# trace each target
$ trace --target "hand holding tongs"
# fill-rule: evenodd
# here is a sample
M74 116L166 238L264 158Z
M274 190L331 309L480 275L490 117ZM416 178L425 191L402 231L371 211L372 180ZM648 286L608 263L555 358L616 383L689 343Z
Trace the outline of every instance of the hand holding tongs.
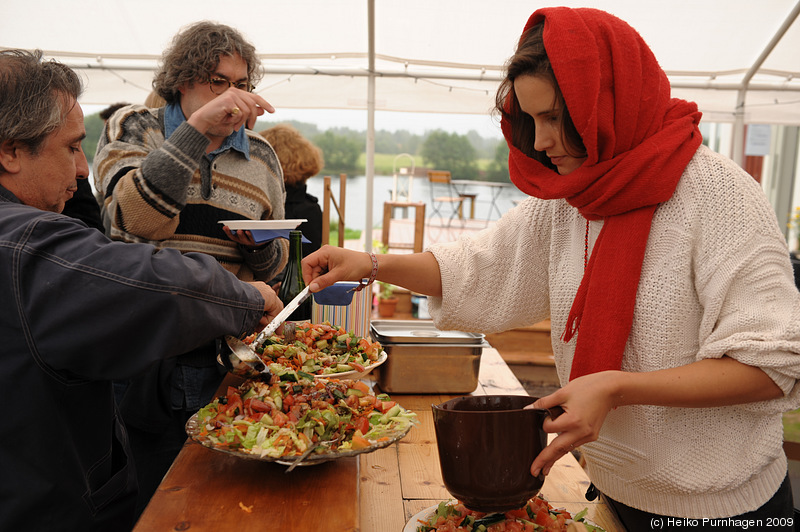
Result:
M262 373L266 370L266 366L256 352L256 349L264 343L277 329L298 307L310 294L309 286L306 286L292 301L288 303L280 313L258 334L253 342L249 345L237 338L229 335L225 337L227 345L240 361L245 363L258 373ZM231 360L232 365L238 370L238 374L242 374L246 375L249 371L238 368L236 361Z

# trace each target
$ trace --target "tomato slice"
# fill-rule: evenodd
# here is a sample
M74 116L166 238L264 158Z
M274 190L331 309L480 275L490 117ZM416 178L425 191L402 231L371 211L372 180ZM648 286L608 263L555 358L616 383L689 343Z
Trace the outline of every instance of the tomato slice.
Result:
M245 401L245 408L250 410L254 412L268 412L273 408L269 404L259 399L255 398L250 398Z
M535 522L540 525L547 526L551 522L548 509L545 507L540 507L537 511L535 517Z
M273 422L279 427L283 427L289 420L288 415L280 411L275 411L272 415Z
M359 430L362 434L366 434L370 429L369 420L365 417L358 417L355 422L355 426L357 430Z
M505 515L510 518L517 518L528 519L528 515L525 506L521 508L505 512Z
M370 442L365 438L363 436L360 431L356 431L352 438L352 449L356 450L368 448L370 446Z

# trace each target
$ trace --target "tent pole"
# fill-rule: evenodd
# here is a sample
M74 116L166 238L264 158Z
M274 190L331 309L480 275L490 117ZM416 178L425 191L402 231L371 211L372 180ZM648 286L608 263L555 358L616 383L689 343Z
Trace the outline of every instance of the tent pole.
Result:
M783 23L774 35L766 47L747 72L742 81L740 89L738 90L732 141L732 158L739 166L744 167L744 124L745 102L747 92L750 82L753 77L781 39L797 18L800 13L800 1L798 1Z
M366 176L366 194L367 204L365 209L364 250L368 252L372 252L373 216L374 181L374 139L375 127L374 123L375 113L375 11L374 0L367 0L368 6L368 84L366 154L365 172Z

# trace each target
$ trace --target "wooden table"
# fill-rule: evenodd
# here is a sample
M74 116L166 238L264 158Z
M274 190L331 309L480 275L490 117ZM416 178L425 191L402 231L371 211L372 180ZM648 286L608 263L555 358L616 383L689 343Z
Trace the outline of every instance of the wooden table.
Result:
M451 498L442 482L430 405L455 397L450 395L409 395L393 394L393 399L418 414L420 422L398 444L370 453L307 467L299 467L287 475L282 465L235 457L206 448L189 439L143 513L134 530L140 532L183 530L216 532L220 530L302 532L316 531L327 532L400 532L411 517L421 510ZM542 494L556 507L563 507L574 514L587 507L589 519L610 532L624 531L604 503L598 501L588 502L583 496L590 482L572 455L567 455L556 463L542 489ZM487 348L482 354L478 389L472 394L527 394L495 349ZM229 376L223 386L235 382L236 377Z
M497 200L504 189L513 187L513 183L507 182L481 181L472 180L452 180L451 183L455 186L460 196L477 196L476 194L467 192L465 187L474 186L486 187L492 189L490 204L488 213L486 218L487 222L492 219L493 211L497 212L498 218L503 214L497 204ZM474 206L475 198L472 197L472 218L474 218Z

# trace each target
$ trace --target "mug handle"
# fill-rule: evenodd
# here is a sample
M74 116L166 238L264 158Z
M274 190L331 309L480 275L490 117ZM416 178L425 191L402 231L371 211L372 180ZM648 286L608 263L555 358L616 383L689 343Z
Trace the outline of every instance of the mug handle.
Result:
M564 409L559 405L555 405L557 406L551 407L546 409L550 418L554 420L562 414L564 413Z

